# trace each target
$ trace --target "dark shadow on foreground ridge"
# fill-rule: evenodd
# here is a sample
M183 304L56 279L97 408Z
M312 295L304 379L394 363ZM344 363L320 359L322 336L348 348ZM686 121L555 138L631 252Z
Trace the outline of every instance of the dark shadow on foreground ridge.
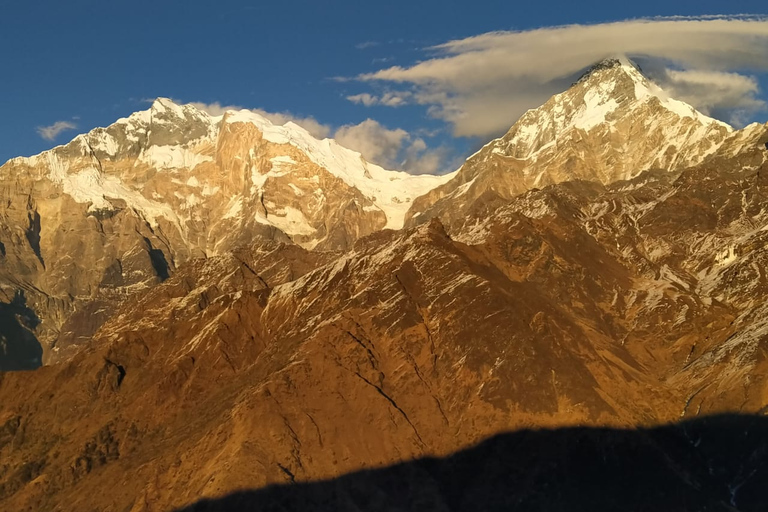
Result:
M478 445L441 459L422 459L381 469L361 471L326 481L273 486L258 490L238 492L222 498L202 501L180 510L187 512L235 510L262 511L559 511L609 512L646 511L651 512L768 511L768 417L725 415L687 421L680 424L640 430L626 430L595 428L568 428L553 430L528 430L498 435Z
M41 322L34 311L28 307L23 293L19 291L10 303L0 302L0 371L10 371L31 370L41 366L43 353L42 346L32 331Z

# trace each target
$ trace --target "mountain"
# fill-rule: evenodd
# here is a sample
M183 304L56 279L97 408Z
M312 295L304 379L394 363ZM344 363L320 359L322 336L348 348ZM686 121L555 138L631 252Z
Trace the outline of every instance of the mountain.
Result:
M383 170L330 139L318 140L293 122L279 127L251 111L229 112L216 118L190 105L179 105L161 97L149 109L77 137L68 144L29 158L16 158L0 167L0 301L10 305L14 300L37 313L35 326L15 327L35 334L44 347L43 359L50 362L66 357L67 347L88 338L119 301L168 277L178 265L193 258L214 256L259 239L277 240L319 250L346 250L359 237L386 228L399 229L412 200L449 178Z
M768 448L762 417L768 409L768 208L768 124L735 131L692 111L689 118L664 106L660 93L639 99L634 81L625 98L593 128L582 127L606 108L604 104L550 99L523 144L518 124L511 131L512 146L495 140L443 184L412 202L415 209L429 202L429 219L413 217L399 230L377 228L344 246L293 242L275 224L247 239L221 238L220 246L198 245L182 254L171 220L146 208L130 193L113 211L88 210L99 197L79 204L61 183L41 178L32 189L6 186L27 201L4 232L3 277L8 295L0 314L18 343L58 318L80 338L58 336L59 361L33 371L0 373L0 507L11 510L173 510L240 491L256 490L250 508L284 510L306 502L343 510L382 510L396 497L400 509L451 510L477 502L491 510L518 508L557 510L641 510L644 502L623 503L619 496L666 498L676 512L765 509L765 458ZM270 128L226 120L230 113L213 125L219 142L238 132L247 142L185 148L184 166L204 155L218 155L192 169L234 169L249 190L250 166L238 167L254 146L267 162L297 147L263 140ZM64 288L92 272L95 285L72 316L44 316L34 297L55 300L29 283L42 274ZM601 92L605 80L641 80L628 62L602 63L564 94ZM151 132L205 139L208 114L159 102L188 119ZM683 138L679 146L640 143L640 132L620 145L605 144L597 155L598 135L623 137L618 126ZM168 198L159 164L121 168L120 180L149 175L142 192ZM514 151L528 151L529 175L510 167L506 193L498 182L508 158L487 148ZM59 219L73 208L75 212L54 244L41 219ZM67 268L50 259L70 236L79 242ZM552 135L543 112L559 100L563 107L561 131ZM578 176L566 177L549 136L573 159ZM122 255L111 287L98 272L111 255ZM244 200L235 217L245 227L259 207ZM463 195L450 187L472 171L476 176ZM602 492L610 475L624 494ZM124 129L126 139L141 139L140 129ZM237 202L219 200L218 211L229 211ZM9 269L29 267L27 282ZM190 509L217 510L216 500ZM22 161L12 161L13 169L35 169ZM729 422L701 418L723 413ZM502 441L479 442L509 431ZM84 271L85 257L100 263ZM362 185L348 193L366 198ZM115 134L114 155L124 142ZM126 284L125 274L144 280Z
M642 74L634 64L625 58L605 60L594 66L566 91L553 97L540 107L526 112L503 137L492 141L468 159L452 180L415 201L407 215L411 226L437 216L449 225L453 219L461 219L467 207L484 194L491 193L506 200L531 189L576 179L582 179L607 184L632 178L644 170L655 169L676 170L696 165L714 153L733 133L733 129L726 124L703 115L690 106L672 98Z
M0 387L0 503L12 509L168 510L237 490L319 480L426 456L442 457L498 433L522 428L584 425L621 427L648 426L717 413L760 413L765 410L768 283L764 278L768 238L768 162L755 146L729 162L752 157L758 167L699 167L679 172L651 172L609 186L585 181L569 182L526 193L491 212L474 211L457 234L449 236L437 219L413 229L379 232L361 239L341 256L269 241L181 266L168 280L128 299L71 361L33 371L3 374ZM706 484L711 442L685 429L678 431L687 451L684 477L693 488ZM768 445L740 452L744 467L718 477L738 507ZM661 461L676 461L682 455L662 439L652 444ZM546 470L538 491L557 501L546 489Z
M109 126L77 137L70 143L34 157L13 159L9 163L12 170L50 181L77 203L88 205L87 212L114 212L122 206L136 211L153 226L158 226L162 217L173 235L186 239L190 251L210 255L234 243L222 231L231 231L234 223L239 233L256 230L254 224L278 229L304 247L345 248L358 234L335 218L337 209L359 210L350 217L360 217L358 229L363 233L382 228L399 229L412 198L447 180L442 177L388 171L367 162L357 153L342 147L331 139L317 140L292 121L278 127L258 114L245 110L213 117L191 105L179 105L160 97L148 110L136 113ZM318 197L304 197L308 188ZM217 224L228 224L225 230Z

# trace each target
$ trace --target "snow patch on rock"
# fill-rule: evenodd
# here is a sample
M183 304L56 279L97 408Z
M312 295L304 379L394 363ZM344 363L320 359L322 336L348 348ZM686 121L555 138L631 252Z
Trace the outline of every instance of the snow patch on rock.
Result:
M203 163L213 161L212 157L196 153L190 149L182 146L150 146L139 155L139 161L159 170L165 170L180 169L184 168L192 170L197 166Z

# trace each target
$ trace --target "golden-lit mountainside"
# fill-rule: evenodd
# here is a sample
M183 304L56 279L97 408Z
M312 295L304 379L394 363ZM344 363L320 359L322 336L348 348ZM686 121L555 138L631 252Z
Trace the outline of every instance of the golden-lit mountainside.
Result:
M12 160L0 168L0 345L3 369L18 369L42 356L47 364L32 371L0 373L0 507L9 510L404 510L621 510L622 496L644 510L766 510L768 436L764 418L768 396L768 125L752 125L738 131L668 97L627 61L602 62L567 91L524 115L504 137L491 142L452 175L413 177L374 166L329 139L319 142L298 128L269 126L241 111L218 118L159 99L151 109L36 157Z

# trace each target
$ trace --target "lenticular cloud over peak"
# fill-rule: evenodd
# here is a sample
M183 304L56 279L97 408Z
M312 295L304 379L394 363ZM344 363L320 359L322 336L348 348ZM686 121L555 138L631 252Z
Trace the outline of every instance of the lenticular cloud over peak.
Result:
M758 96L759 86L752 74L768 71L768 18L755 16L711 17L683 17L640 19L592 25L570 25L521 31L498 31L447 42L427 49L433 57L410 66L396 66L357 76L360 81L388 85L387 102L376 102L374 97L368 103L385 105L394 97L400 97L403 101L428 106L431 115L451 123L457 136L490 136L505 130L526 110L540 104L550 96L568 87L575 76L593 63L612 56L625 55L641 63L645 71L664 88L680 93L693 105L726 121L738 123L767 106Z

